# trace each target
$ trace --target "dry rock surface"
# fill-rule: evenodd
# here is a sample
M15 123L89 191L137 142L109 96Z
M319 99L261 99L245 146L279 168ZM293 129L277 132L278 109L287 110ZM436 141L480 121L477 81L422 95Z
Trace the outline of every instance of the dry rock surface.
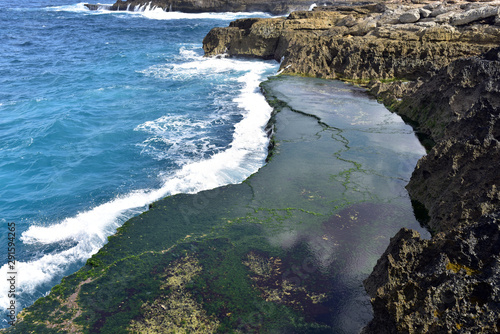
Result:
M225 28L215 28L204 38L205 55L248 56L281 61L280 70L284 73L345 80L365 86L391 109L413 124L418 133L427 137L432 144L427 155L420 160L407 187L419 217L433 234L432 240L422 240L416 232L403 229L392 240L365 283L374 308L374 320L364 329L364 333L491 333L500 331L500 191L500 122L500 33L499 2L434 2L416 1L412 3L379 2L358 4L348 2L316 7L314 11L293 12L286 17L267 19L244 19L235 21Z
M243 19L232 22L229 27L213 29L204 39L204 48L207 55L225 54L231 56L251 56L280 60L283 73L303 74L327 78L340 78L354 80L389 79L404 79L413 80L435 74L442 67L459 58L481 54L498 45L500 38L500 26L495 25L496 13L487 18L479 18L472 24L457 25L450 23L451 19L481 9L488 13L490 8L498 10L500 3L491 3L475 9L471 4L446 6L426 5L412 6L387 3L377 3L365 5L341 5L325 7L316 7L314 11L293 12L289 16L270 19Z

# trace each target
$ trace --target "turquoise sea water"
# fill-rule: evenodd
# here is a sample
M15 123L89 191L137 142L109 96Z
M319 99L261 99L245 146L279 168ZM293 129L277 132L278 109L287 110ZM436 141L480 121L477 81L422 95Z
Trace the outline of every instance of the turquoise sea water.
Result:
M258 90L258 83L277 72L278 64L273 62L202 58L202 38L213 26L226 26L230 20L248 16L267 16L261 13L182 14L158 11L130 12L89 11L80 3L64 0L17 0L0 3L0 177L0 234L7 254L7 222L16 222L17 296L18 308L26 306L45 294L66 275L78 269L126 219L146 209L149 203L166 195L181 192L194 192L224 184L240 182L264 164L268 140L263 128L269 118L271 110ZM8 305L7 282L0 280L0 308ZM0 270L2 277L7 275L6 260Z

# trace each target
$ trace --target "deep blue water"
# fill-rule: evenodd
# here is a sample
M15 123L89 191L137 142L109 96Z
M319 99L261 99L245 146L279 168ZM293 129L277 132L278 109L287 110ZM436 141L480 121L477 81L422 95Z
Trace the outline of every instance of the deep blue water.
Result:
M203 38L213 26L225 26L234 18L264 14L187 14L152 11L133 13L99 11L91 13L80 3L64 0L17 0L0 2L0 168L0 234L6 258L7 222L16 222L17 293L18 310L45 294L66 275L76 270L106 242L106 238L128 218L146 209L148 203L169 194L181 192L194 192L224 184L240 182L263 165L266 154L267 138L263 130L271 110L258 91L259 82L276 73L278 64L271 62L203 58L201 44ZM0 286L0 308L8 305L6 281L2 279ZM3 278L8 272L5 260L1 270Z

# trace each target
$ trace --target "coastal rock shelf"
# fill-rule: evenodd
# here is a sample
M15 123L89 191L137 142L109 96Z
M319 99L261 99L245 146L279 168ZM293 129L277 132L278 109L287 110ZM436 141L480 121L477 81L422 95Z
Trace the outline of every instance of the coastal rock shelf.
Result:
M88 261L86 266L54 287L49 295L23 311L16 326L8 329L7 333L65 333L188 332L195 333L260 332L320 332L357 333L372 319L370 300L362 285L393 235L402 227L414 229L429 235L414 218L410 200L404 188L416 162L425 152L410 127L372 98L363 90L337 81L282 76L265 82L262 86L275 111L269 125L273 130L274 147L269 163L241 184L225 186L193 195L184 194L171 196L151 204L150 210L126 222L101 250Z
M375 319L364 329L365 333L435 333L467 331L474 332L500 332L500 286L499 282L500 252L498 228L500 174L496 170L500 163L499 147L500 87L500 24L498 2L420 2L413 4L375 2L368 4L343 4L308 12L295 12L284 18L236 20L228 28L214 28L203 41L206 54L271 58L281 61L282 73L341 79L362 85L392 110L400 114L416 128L430 152L419 161L407 187L418 217L434 235L430 241L421 240L416 232L403 230L395 236L365 285L372 299Z
M295 12L286 17L267 19L242 19L234 21L227 28L214 28L204 40L204 50L207 55L225 54L231 56L244 56L259 57L281 61L282 73L300 74L325 78L336 78L366 82L375 79L404 79L411 80L428 77L454 60L466 56L478 55L500 44L500 27L486 23L470 25L454 26L432 17L422 22L402 24L398 18L408 6L379 3L361 6L338 6L327 9L304 12Z

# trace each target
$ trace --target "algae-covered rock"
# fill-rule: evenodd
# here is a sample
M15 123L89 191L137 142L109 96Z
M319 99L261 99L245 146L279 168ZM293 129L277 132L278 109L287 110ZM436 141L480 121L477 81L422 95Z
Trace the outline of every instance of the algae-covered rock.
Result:
M217 329L219 325L219 321L214 317L207 316L206 312L190 292L186 290L186 285L190 283L195 276L199 275L202 269L197 259L192 256L188 255L170 264L166 269L164 275L164 282L161 286L161 290L166 292L151 303L144 303L141 308L142 315L139 319L131 321L128 330L133 333L214 333Z

